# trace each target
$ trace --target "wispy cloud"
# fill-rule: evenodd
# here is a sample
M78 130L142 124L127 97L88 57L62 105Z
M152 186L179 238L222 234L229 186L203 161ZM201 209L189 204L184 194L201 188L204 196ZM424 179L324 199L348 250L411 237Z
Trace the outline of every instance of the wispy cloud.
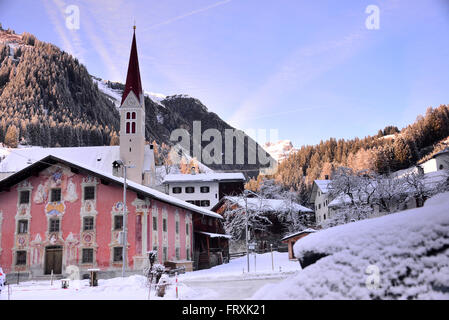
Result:
M157 28L161 26L167 25L172 23L178 21L196 14L204 12L217 7L228 3L232 1L233 0L223 0L225 1L220 1L205 7L194 10L189 12L169 19L159 23L150 26L144 29L146 31Z
M359 31L350 34L339 39L311 45L304 47L300 47L284 59L275 73L268 77L264 83L244 101L238 109L230 118L230 123L235 126L240 127L248 120L259 115L269 114L269 111L280 107L278 104L283 95L289 94L293 91L300 92L307 84L321 76L333 68L344 62L358 52L363 45L364 31Z
M66 6L64 1L58 0L43 0L46 12L47 13L54 28L62 43L62 48L74 56L79 60L84 63L84 57L85 51L78 33L76 30L69 30L65 25L65 10Z

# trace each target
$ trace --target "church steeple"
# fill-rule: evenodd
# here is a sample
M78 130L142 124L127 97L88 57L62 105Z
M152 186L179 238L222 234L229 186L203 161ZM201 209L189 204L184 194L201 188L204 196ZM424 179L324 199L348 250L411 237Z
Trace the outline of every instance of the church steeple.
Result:
M134 32L133 33L133 37L131 49L127 75L125 89L123 93L122 98L121 105L123 104L126 98L131 91L135 94L140 103L142 103L141 99L143 99L142 94L142 89L140 73L139 66L137 50L135 30L136 30L136 26L134 24L133 28Z
M144 97L141 82L136 43L135 26L134 28L133 37L126 81L125 89L123 93L121 105L119 109L120 115L120 159L127 165L131 165L135 168L130 168L127 172L129 179L141 184L143 180L144 168L143 168L145 153L145 108Z

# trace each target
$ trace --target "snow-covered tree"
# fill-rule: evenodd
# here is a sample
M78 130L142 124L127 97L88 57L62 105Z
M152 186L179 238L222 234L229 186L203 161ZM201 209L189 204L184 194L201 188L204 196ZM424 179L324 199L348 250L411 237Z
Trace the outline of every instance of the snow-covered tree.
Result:
M265 231L272 223L267 215L265 200L260 197L250 198L252 203L248 203L248 195L244 193L236 197L237 201L228 201L226 210L224 212L224 219L225 217L224 225L225 231L232 236L234 240L245 239L246 224L248 220L248 229L250 233Z
M283 201L283 210L278 213L278 219L289 232L294 232L302 230L312 226L312 221L306 213L302 213L298 211L298 200L299 194L292 189L281 194Z

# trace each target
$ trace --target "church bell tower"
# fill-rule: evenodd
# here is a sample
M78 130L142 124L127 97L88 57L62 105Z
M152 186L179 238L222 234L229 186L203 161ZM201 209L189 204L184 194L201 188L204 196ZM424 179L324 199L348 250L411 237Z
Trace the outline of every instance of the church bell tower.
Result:
M127 169L127 179L131 180L142 185L143 179L143 168L145 152L145 112L144 97L142 89L137 50L135 31L137 27L133 26L134 30L125 88L122 98L119 110L120 114L120 159L128 166L135 166Z

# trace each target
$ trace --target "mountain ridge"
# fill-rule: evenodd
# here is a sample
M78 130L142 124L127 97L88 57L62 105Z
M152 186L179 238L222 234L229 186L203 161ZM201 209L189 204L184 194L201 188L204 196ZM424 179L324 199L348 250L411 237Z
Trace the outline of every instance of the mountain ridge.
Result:
M2 119L0 123L0 142L13 146L19 143L47 147L89 146L114 144L119 133L119 114L117 109L125 84L104 80L90 75L85 66L79 63L77 59L54 45L40 41L33 35L25 32L21 35L15 34L13 30L0 29L0 115ZM178 128L186 129L190 135L192 152L193 146L193 121L201 121L201 133L213 128L221 132L224 146L224 130L233 128L219 117L216 113L212 112L198 99L186 95L160 96L146 93L145 98L146 119L145 134L147 142L155 141L159 144L175 145L170 139L171 133ZM258 144L245 134L245 164L226 164L224 154L221 163L208 165L215 170L244 171L252 175L256 174L263 165L259 160L254 164L248 163L249 154L256 151L249 141L254 142L257 149ZM210 141L200 141L203 150ZM270 164L275 161L270 156Z

